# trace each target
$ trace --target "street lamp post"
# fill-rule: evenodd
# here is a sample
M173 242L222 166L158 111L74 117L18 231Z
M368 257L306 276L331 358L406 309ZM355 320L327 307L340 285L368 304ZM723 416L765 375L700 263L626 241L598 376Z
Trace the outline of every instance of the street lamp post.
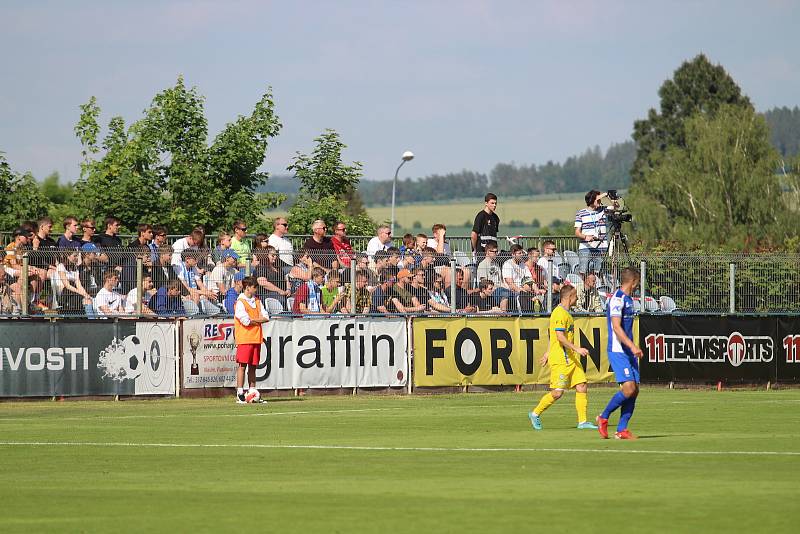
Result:
M407 162L412 160L414 158L414 154L410 151L405 151L402 155L402 161L399 166L398 166L394 175L392 190L391 217L391 228L392 238L394 235L395 211L395 199L396 185L400 168Z

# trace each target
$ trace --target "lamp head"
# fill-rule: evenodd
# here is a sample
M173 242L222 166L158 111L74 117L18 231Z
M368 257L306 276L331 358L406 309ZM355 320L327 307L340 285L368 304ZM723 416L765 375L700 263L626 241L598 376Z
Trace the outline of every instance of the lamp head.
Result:
M409 161L413 159L415 157L414 156L413 152L409 151L405 151L402 155L403 162L404 161Z

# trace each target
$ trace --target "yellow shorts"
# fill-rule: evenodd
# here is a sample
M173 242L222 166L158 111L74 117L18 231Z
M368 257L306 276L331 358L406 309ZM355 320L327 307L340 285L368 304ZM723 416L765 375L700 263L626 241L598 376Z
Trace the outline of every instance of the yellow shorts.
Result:
M585 374L581 366L572 362L569 364L561 364L551 365L550 386L551 389L568 389L573 388L577 385L587 381Z

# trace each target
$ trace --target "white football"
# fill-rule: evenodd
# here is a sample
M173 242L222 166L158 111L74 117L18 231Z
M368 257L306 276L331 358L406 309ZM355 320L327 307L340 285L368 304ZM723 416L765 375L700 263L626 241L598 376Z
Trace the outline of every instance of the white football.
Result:
M260 394L258 390L256 389L250 388L245 395L245 401L248 403L252 403L257 402L260 398Z

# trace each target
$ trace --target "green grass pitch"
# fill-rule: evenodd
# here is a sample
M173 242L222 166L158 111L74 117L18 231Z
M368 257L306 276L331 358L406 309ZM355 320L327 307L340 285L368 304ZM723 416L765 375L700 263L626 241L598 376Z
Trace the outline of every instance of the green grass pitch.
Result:
M104 402L0 403L0 500L0 532L249 532L528 532L532 531L641 532L796 532L800 514L800 390L761 391L685 391L643 387L631 428L641 438L636 441L601 440L596 431L575 430L574 393L569 393L543 415L544 431L532 431L526 414L542 392L387 397L365 396L345 397L317 396L271 400L267 405L236 405L231 399ZM613 392L611 388L590 388L590 413L598 413Z

